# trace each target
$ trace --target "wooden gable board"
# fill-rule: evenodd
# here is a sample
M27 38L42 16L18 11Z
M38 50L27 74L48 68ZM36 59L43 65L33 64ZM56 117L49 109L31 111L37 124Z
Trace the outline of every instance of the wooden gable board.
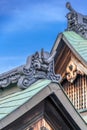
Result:
M64 72L70 60L74 61L75 63L78 67L81 72L82 73L87 75L87 40L83 38L74 32L72 31L66 31L60 34L59 35L56 40L54 45L51 51L51 53L55 52L56 50L56 54L54 59L55 61L55 72L58 73L62 75L63 78L64 76Z
M87 78L87 39L82 38L81 36L72 31L65 31L58 36L52 49L51 52L52 54L55 50L56 51L55 62L55 72L61 74L64 82L62 82L62 85L68 96L75 107L75 108L81 112L87 111L87 100L86 102L87 96ZM76 67L77 74L75 79L74 82L70 82L66 80L66 71L67 67L70 62L71 61L76 64L77 69ZM84 115L84 118L87 119L87 113L85 112L86 114L81 113Z
M74 54L84 65L85 66L87 67L87 52L86 54L87 50L87 40L83 38L74 32L72 31L66 31L64 32L59 34L57 38L51 51L52 54L55 50L57 52L55 58L58 54L57 53L61 52L60 51L60 43L63 48L63 46L61 42L62 39L64 41L64 45L65 43Z

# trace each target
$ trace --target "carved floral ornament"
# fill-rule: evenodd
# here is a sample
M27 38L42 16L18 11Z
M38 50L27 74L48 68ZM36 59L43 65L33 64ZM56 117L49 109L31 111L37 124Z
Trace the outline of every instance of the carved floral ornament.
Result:
M77 77L78 74L83 75L84 75L84 73L81 69L83 66L79 63L78 62L79 66L76 64L76 61L75 63L71 60L68 64L66 68L65 76L67 80L71 83L73 83Z
M72 82L76 79L77 75L77 66L71 61L70 61L66 69L66 78L69 82L74 83Z
M52 81L52 82L56 82L58 83L61 79L61 77L58 73L57 76L54 72L54 61L55 51L54 53L50 55L48 52L44 52L42 48L41 52L37 52L33 55L28 57L27 60L26 64L17 68L13 70L8 72L1 75L0 76L0 87L2 88L6 87L12 83L17 83L18 87L22 89L24 89L28 88L28 87L39 79L48 79Z

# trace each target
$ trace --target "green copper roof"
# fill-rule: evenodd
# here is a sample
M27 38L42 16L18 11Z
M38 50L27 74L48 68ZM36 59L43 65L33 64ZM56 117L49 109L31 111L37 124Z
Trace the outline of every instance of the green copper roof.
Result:
M72 31L67 31L63 32L64 35L67 40L78 54L87 62L87 40L83 38L79 35Z
M50 83L52 82L49 80L41 79L43 80L40 80L33 84L28 88L19 92L18 92L14 94L9 95L0 99L0 120L6 116L19 107L29 100L40 91L44 88Z

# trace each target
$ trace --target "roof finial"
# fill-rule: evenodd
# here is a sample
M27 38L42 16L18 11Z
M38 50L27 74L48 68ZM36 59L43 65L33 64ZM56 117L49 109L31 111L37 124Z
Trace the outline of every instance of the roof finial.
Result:
M69 2L66 3L66 8L69 9L70 12L68 13L66 17L67 17L68 23L67 31L68 30L69 31L73 31L85 38L87 38L87 16L83 15L79 13L74 10Z
M70 11L74 11L74 10L71 5L70 2L67 2L66 4L66 8L70 10Z

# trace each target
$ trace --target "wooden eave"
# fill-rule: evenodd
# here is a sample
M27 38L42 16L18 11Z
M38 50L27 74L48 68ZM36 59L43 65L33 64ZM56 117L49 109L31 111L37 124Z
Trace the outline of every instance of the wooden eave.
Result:
M50 53L54 53L52 52L57 51L57 48L59 43L63 36L63 34L61 32L57 37L52 48Z
M52 49L51 51L52 54L54 51L56 51L56 54L54 59L55 59L55 62L58 57L57 54L58 53L58 47L59 47L59 44L62 44L60 43L62 39L69 49L70 49L74 56L75 56L75 58L77 58L79 62L81 63L85 68L87 68L87 62L78 54L78 52L75 50L75 48L73 48L73 47L66 38L63 33L60 33L57 37ZM55 63L56 63L56 62Z
M73 129L84 130L86 130L87 128L87 126L85 122L76 110L67 97L62 88L60 85L61 84L51 83L50 84L38 93L35 95L28 101L13 112L11 113L0 121L0 129L2 129L6 127L8 125L13 122L17 119L23 115L27 112L29 111L38 104L42 101L49 96L50 98L51 96L52 101L55 103L56 107L59 107L64 116L70 125L72 125Z
M64 35L62 35L62 38L63 40L73 53L78 60L87 68L87 63L77 52L73 47L68 41Z

